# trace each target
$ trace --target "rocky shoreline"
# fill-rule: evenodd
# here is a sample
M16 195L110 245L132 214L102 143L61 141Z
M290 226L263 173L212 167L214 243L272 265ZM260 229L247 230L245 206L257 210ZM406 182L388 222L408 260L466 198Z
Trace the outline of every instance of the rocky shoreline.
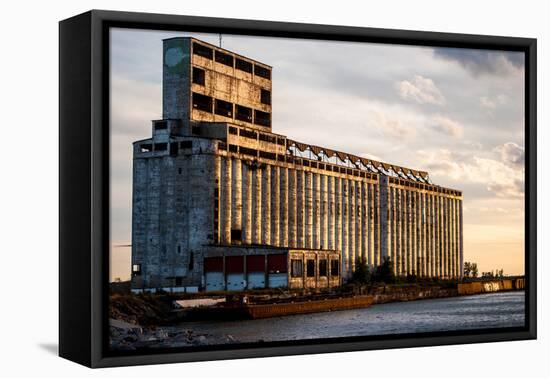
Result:
M230 335L220 336L207 333L197 333L191 330L182 329L181 327L168 326L164 327L144 327L114 319L110 319L110 346L112 350L121 351L134 351L142 349L161 348L172 348L185 347L202 346L238 343L239 341Z

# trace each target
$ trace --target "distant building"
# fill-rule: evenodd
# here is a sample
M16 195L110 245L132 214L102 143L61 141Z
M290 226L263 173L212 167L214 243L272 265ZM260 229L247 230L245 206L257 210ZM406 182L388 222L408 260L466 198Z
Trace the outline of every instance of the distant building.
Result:
M271 132L272 68L267 65L192 38L164 39L163 92L163 118L152 123L152 138L134 142L132 248L132 287L134 291L162 289L179 292L189 292L274 287L305 288L324 288L337 286L351 277L356 261L361 258L373 267L389 257L397 275L415 274L424 277L456 278L462 276L463 245L462 192L432 184L427 173L295 141Z

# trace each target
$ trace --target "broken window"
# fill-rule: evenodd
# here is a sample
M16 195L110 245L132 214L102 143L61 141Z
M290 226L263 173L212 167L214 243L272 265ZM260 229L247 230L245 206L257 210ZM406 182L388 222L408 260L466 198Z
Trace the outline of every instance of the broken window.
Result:
M235 119L247 122L252 122L252 109L244 106L238 105L236 105L236 112Z
M227 117L232 118L233 114L233 104L222 100L216 99L215 102L215 114L220 115Z
M174 156L178 154L178 143L176 142L172 143L170 143L170 155Z
M181 141L180 144L180 148L183 149L188 149L192 148L192 141L188 141L188 140L186 141Z
M257 139L258 135L255 131L247 130L245 129L241 129L240 132L240 136L243 137L253 139Z
M276 154L274 153L263 151L259 151L259 155L260 157L272 160L276 160Z
M198 93L193 92L192 96L193 104L193 108L203 111L210 112L212 112L212 98Z
M334 259L332 260L331 261L331 276L339 276L340 274L339 260Z
M167 149L167 143L156 143L154 146L154 150L157 151L166 151Z
M297 277L302 277L303 275L303 264L302 260L296 259L292 259L291 262L291 276L296 278Z
M312 259L308 259L306 263L306 276L309 277L315 277L315 260Z
M193 42L193 53L208 59L212 59L213 57L213 51L212 49L201 44L199 44L195 42L194 44Z
M160 122L155 122L155 127L154 125L155 130L163 130L167 129L167 121L158 121Z
M141 145L140 146L140 152L151 152L152 150L152 145L150 144L143 144Z
M231 232L231 240L234 241L241 241L242 237L242 230L238 229L232 229Z
M215 61L219 63L223 64L230 67L233 67L233 58L231 55L218 51L216 51L215 56Z
M132 273L134 276L138 276L141 275L141 264L133 264L132 267Z
M248 148L241 146L239 148L240 153L251 156L257 157L257 150Z
M205 72L204 70L197 67L193 67L192 74L193 83L198 84L204 86L205 84Z
M257 65L254 66L254 71L255 75L269 80L271 76L271 71L268 69L264 67Z
M192 271L194 267L194 256L193 252L190 252L189 258L189 262L188 269L190 271Z
M254 123L259 125L266 126L270 126L271 122L270 121L270 114L266 112L255 110L255 114Z
M237 58L236 61L236 68L245 72L252 73L252 65L251 63L241 59Z
M324 277L328 276L327 275L327 261L326 259L323 259L319 260L319 276Z
M260 100L262 104L271 105L271 95L270 91L263 89L261 89L260 98Z

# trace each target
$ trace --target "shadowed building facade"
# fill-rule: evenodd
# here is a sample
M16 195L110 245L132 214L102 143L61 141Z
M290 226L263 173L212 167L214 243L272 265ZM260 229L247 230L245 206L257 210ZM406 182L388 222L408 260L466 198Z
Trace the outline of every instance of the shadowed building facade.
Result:
M462 276L463 245L462 192L434 185L427 173L292 140L271 131L271 67L267 65L192 38L171 38L163 41L163 118L152 123L152 138L134 142L132 245L132 289L136 292L144 290L194 291L239 290L250 288L282 287L319 289L337 286L350 277L359 258L374 267L389 258L397 275L413 274L423 277L456 278Z

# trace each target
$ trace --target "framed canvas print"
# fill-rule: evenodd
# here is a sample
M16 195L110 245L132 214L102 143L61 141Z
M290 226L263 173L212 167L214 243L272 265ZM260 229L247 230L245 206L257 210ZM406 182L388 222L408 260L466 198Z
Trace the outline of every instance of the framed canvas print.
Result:
M60 22L60 356L91 367L97 367L529 339L536 338L536 39L454 34L103 11L92 11Z

